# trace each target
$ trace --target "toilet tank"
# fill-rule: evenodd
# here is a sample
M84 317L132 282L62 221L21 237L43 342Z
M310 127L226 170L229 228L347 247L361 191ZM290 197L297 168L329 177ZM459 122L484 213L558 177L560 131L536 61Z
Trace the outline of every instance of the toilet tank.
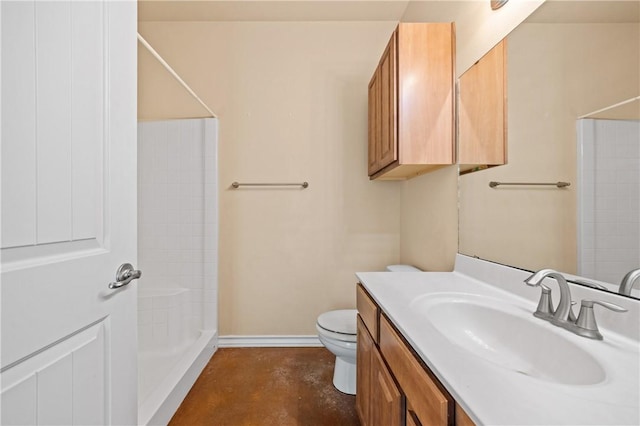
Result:
M386 267L386 270L392 272L421 272L421 270L411 265L398 264L396 265L390 265Z

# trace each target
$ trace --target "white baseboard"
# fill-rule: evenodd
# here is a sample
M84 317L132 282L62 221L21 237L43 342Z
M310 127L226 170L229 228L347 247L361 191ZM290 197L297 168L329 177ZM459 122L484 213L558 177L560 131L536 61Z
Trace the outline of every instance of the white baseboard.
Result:
M228 336L220 336L218 342L220 348L245 347L322 347L323 345L319 340L317 335L307 335L287 336L281 335L275 336L269 335L247 336L241 336L232 335Z

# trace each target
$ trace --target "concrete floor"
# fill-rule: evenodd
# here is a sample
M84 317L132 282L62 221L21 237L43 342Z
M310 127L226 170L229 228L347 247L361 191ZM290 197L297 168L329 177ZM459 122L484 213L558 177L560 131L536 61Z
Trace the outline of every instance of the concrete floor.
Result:
M171 420L170 425L284 426L291 425L318 426L324 425L339 426L359 425L355 408L355 396L346 395L336 390L332 384L334 357L326 348L223 348L216 352Z

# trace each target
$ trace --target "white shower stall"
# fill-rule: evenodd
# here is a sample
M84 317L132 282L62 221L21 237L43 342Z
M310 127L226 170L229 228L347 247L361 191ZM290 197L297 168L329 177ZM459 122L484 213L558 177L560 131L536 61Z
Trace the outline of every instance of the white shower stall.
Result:
M578 211L578 274L613 284L619 284L625 273L638 267L640 263L640 120L630 120L580 119L577 124L578 140L578 172L579 188Z
M139 122L138 127L138 251L139 267L143 272L139 285L138 314L139 424L166 424L173 414L217 347L217 251L218 229L217 182L217 118Z

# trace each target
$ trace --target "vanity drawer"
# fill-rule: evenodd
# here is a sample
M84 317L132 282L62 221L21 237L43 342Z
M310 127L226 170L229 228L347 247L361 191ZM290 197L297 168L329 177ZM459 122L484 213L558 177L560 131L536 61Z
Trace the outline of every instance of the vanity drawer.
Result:
M357 287L357 309L366 327L376 343L378 343L378 308L375 302L370 297L360 283Z
M420 424L424 425L443 426L453 424L454 412L454 402L451 397L443 392L430 376L394 329L385 316L381 314L380 319L379 342L380 350L406 397L407 405L411 407Z

